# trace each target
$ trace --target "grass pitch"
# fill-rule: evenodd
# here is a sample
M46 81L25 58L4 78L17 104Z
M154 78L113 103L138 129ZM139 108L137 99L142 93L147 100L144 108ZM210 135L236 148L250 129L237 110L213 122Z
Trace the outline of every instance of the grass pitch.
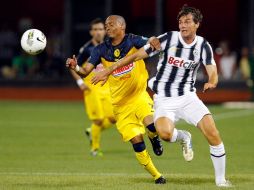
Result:
M148 149L156 166L167 179L167 185L155 185L151 177L144 171L135 158L131 145L122 141L120 136L114 127L104 131L102 135L102 149L104 153L104 157L90 157L89 152L89 143L84 134L84 129L91 124L85 114L82 102L28 102L0 101L0 189L6 190L29 189L36 190L43 189L62 190L73 189L96 190L115 189L119 190L140 189L152 190L159 189L184 189L189 190L218 189L214 184L214 179L212 163L210 159L208 144L198 129L182 122L176 125L180 129L187 129L192 132L195 155L192 162L186 163L182 156L180 145L164 143L164 154L160 157L156 157L151 150L150 142L146 141ZM254 110L228 109L218 106L209 106L215 117L217 126L223 138L227 155L227 176L235 186L231 189L254 189Z

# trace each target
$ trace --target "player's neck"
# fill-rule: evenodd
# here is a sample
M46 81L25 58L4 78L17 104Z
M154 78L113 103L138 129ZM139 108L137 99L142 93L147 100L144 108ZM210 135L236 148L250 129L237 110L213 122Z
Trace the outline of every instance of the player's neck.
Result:
M195 35L192 36L184 37L182 37L182 38L186 44L191 44L195 39Z
M92 40L91 40L93 45L96 46L100 44L101 43L103 42L97 41L97 40L92 38Z
M116 46L120 44L123 40L125 36L124 32L123 34L120 35L116 37L111 39L111 42L113 46Z

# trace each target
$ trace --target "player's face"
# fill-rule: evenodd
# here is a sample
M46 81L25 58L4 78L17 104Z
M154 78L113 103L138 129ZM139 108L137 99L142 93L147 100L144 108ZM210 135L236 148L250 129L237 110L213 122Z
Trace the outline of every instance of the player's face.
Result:
M122 27L121 26L117 21L115 18L113 18L109 17L106 21L105 23L105 27L106 31L108 37L113 38L114 38L119 35L122 31Z
M105 36L105 31L104 24L102 23L98 23L93 25L92 26L92 27L90 31L90 33L93 39L94 39L98 42L102 42Z
M190 38L195 37L197 29L198 29L199 25L199 23L196 24L193 19L193 15L190 13L187 15L183 15L185 16L180 17L179 22L179 27L181 35L184 38Z

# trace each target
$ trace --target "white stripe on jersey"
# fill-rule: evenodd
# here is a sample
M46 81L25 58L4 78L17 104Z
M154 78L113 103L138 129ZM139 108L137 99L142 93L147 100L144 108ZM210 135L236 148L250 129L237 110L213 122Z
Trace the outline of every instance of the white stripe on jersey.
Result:
M161 43L162 49L160 52L151 52L151 48L148 44L144 47L148 54L152 56L157 53L160 53L160 57L159 62L157 68L157 72L156 76L151 79L148 84L153 91L160 96L174 97L183 95L187 93L196 91L194 85L196 78L198 68L201 62L205 65L215 64L212 49L210 45L204 38L200 36L196 36L194 40L191 44L186 44L182 38L180 33L176 31L172 31L164 34L158 37Z

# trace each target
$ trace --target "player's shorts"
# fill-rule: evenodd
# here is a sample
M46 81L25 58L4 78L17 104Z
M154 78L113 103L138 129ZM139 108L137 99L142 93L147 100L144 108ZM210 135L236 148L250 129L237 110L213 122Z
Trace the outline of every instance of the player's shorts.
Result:
M143 121L146 116L153 115L154 113L153 106L153 102L149 95L145 91L144 95L141 96L133 102L125 105L118 106L114 106L114 111L115 117L117 121L116 125L118 130L122 137L123 141L129 141L136 136L137 136L141 134L145 134L145 128L143 124Z
M190 93L185 95L177 97L160 97L156 95L154 95L154 106L155 112L154 117L154 121L161 117L166 117L170 119L171 121L175 122L179 120L179 119L183 119L190 124L197 126L198 122L206 115L211 113L208 109L198 97L195 93Z
M111 99L110 95L106 95L102 96L95 90L91 90L89 91L85 91L84 94L84 102L86 109L87 114L90 120L100 120L106 118L110 118L108 117L114 118L113 109L112 102L111 104Z

